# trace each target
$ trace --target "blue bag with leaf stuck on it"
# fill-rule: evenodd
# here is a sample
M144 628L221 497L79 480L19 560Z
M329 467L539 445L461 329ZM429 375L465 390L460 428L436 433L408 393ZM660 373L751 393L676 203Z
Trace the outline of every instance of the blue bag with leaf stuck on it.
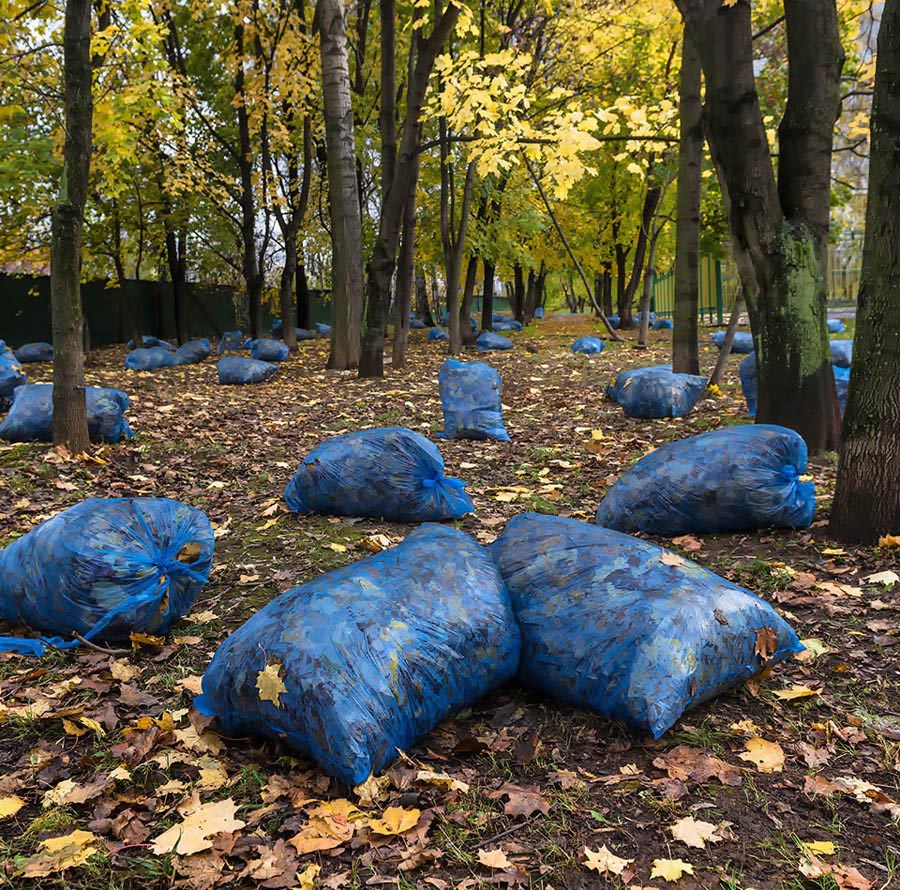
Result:
M16 389L13 394L11 410L0 425L0 438L12 442L27 442L31 441L52 442L53 384L26 384ZM87 386L85 390L89 438L94 442L118 443L122 438L129 439L135 436L123 413L131 406L128 396L120 390Z
M407 750L442 720L513 677L519 658L519 635L505 587L488 555L470 536L451 528L424 524L395 547L329 573L277 597L221 643L202 679L203 693L193 701L199 713L216 717L229 737L254 732L281 740L317 762L329 775L355 786L396 759L398 749Z
M48 647L69 648L79 645L76 634L96 643L126 642L132 632L161 635L191 608L207 580L212 562L215 537L205 513L180 502L163 498L90 498L50 518L0 552L0 619L58 636L37 639L0 637L0 650L42 656Z
M660 367L643 369L627 378L617 388L615 399L628 417L648 419L683 417L689 413L707 390L707 377L678 373Z
M625 533L641 532L670 536L697 533L727 532L772 527L800 528L810 525L816 504L814 483L800 480L807 468L807 446L797 432L778 426L761 424L728 427L668 443L640 459L612 486L598 508L595 521L599 525Z
M244 339L241 330L237 329L232 331L228 331L223 334L217 348L217 355L221 355L226 352L235 352L241 350Z
M497 370L482 362L462 362L450 358L443 363L439 373L439 389L445 424L444 438L510 441L503 423L501 392L501 377Z
M580 707L588 707L659 737L688 709L731 688L804 648L793 630L771 606L748 591L671 552L642 540L575 520L526 512L512 518L500 536L488 549L508 587L523 639L519 679L526 685Z
M605 392L606 396L612 400L617 402L618 393L628 380L635 376L639 375L652 370L672 370L672 364L657 365L635 368L618 373L606 387Z
M27 384L27 377L19 362L13 354L0 350L0 409L12 400L14 393L17 388Z
M339 435L320 443L309 453L285 489L285 499L290 511L380 518L396 522L421 522L457 519L474 511L473 501L464 491L466 482L443 475L444 463L436 445L420 434L401 426L363 430Z

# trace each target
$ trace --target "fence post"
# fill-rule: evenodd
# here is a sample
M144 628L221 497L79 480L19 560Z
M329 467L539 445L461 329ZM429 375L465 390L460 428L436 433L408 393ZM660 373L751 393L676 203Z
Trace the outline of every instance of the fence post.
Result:
M715 265L716 287L716 302L717 324L722 326L723 322L723 287L721 261L716 258Z

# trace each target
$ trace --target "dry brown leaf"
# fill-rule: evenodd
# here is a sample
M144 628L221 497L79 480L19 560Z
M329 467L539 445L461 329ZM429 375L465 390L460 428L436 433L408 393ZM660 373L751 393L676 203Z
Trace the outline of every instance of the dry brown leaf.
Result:
M686 560L679 555L671 551L663 550L662 554L660 557L660 562L665 565L678 567L686 565Z
M498 848L497 849L488 851L480 848L477 852L479 863L491 869L507 869L513 867L513 863L508 858L502 849Z
M661 878L668 882L675 882L681 879L685 874L690 875L695 874L691 863L678 859L654 859L650 878Z
M389 794L390 778L387 774L377 778L371 774L364 782L357 785L353 790L363 806L372 806L387 799Z
M246 823L234 817L237 807L233 799L229 798L220 801L199 805L185 816L182 822L172 827L155 839L153 845L153 852L158 855L173 853L184 856L203 851L212 847L212 837L219 833L236 831L244 827Z
M467 793L470 786L464 782L454 778L446 773L427 770L419 770L416 775L416 781L437 787L443 790L453 790Z
M82 865L92 856L101 851L99 838L91 832L76 830L66 835L41 841L38 853L26 860L22 867L21 875L30 878L45 877L70 868Z
M741 759L755 764L760 772L766 773L781 772L785 761L785 755L783 750L777 742L770 742L755 735L746 741L746 750L738 755Z
M528 817L537 812L547 815L550 809L550 803L542 796L537 788L525 788L507 782L501 788L486 795L493 800L504 797L508 798L503 811L507 815Z
M591 870L595 870L602 874L621 875L627 866L633 863L635 859L627 859L616 856L605 844L599 850L593 851L585 846L583 851L585 858L585 867Z
M777 631L773 628L769 626L765 626L756 630L756 639L755 643L754 654L758 655L763 663L768 662L777 650L778 646Z
M723 837L717 833L717 826L708 822L696 820L690 815L679 820L670 827L673 837L688 846L699 849L705 849L707 841L717 843L722 841Z

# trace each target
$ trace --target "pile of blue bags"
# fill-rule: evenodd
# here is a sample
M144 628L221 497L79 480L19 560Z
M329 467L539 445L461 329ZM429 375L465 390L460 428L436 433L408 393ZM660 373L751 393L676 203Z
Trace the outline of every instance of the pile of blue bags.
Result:
M28 384L19 387L14 391L10 411L0 424L0 438L12 442L52 442L53 384ZM89 438L95 442L118 443L122 438L131 439L134 434L123 414L131 406L128 396L120 390L87 386L85 391Z
M397 522L421 522L457 519L474 511L472 500L464 491L465 483L452 477L445 477L443 460L435 445L420 434L401 426L357 431L337 436L322 442L309 453L285 489L285 500L290 510L303 513L310 512L379 518Z
M298 342L301 341L315 339L315 334L311 331L305 328L295 327L295 335ZM271 333L273 337L278 338L282 337L283 326L281 320L276 320L271 327Z
M501 335L486 331L483 331L478 337L476 341L476 348L482 351L499 351L512 349L514 344L507 338Z
M519 660L519 636L506 587L485 551L470 536L451 528L425 524L396 547L330 573L283 594L254 615L219 647L202 680L203 693L193 703L202 714L217 716L226 735L242 735L250 731L281 740L318 762L329 774L355 786L396 758L397 749L407 750L439 722L514 676Z
M852 354L852 341L831 341L833 359L836 354L841 362L846 361L846 364L836 362L832 365L835 381L840 412L842 417L845 409L850 376L850 357L843 349L835 350L835 344L849 344L850 348L846 351ZM742 389L750 416L756 416L758 400L758 385L755 353L751 353L740 363L739 372Z
M281 362L286 360L289 355L289 347L283 342L278 340L262 338L260 339L252 340L249 346L252 358L259 361L270 362Z
M42 342L31 342L23 345L14 351L15 357L22 364L30 363L49 362L53 360L53 347L50 343Z
M572 353L593 354L598 354L602 352L605 347L604 341L596 337L588 336L577 339L571 346Z
M278 368L278 364L260 361L250 358L227 356L219 360L217 367L218 375L218 383L226 385L243 385L260 383L272 376Z
M665 366L653 366L619 374L614 383L607 390L607 394L616 400L628 417L647 419L682 417L689 413L707 390L707 378L701 376L676 373Z
M522 651L518 677L523 684L580 707L589 707L659 737L688 709L745 681L765 667L777 663L804 649L796 634L772 607L746 590L656 545L593 525L564 518L528 513L512 518L501 535L488 549L508 587L521 634Z
M452 439L465 439L510 441L503 423L501 391L501 378L499 372L482 362L462 362L449 358L443 364L439 372L439 388L445 427L443 436Z
M39 656L49 647L70 648L79 644L76 634L95 643L127 642L132 632L161 635L191 608L207 580L212 563L214 540L212 527L203 512L179 502L162 498L89 499L47 520L0 552L0 618L13 624L23 624L55 636L41 639L0 637L0 650Z
M227 352L234 352L238 351L242 348L243 342L242 332L238 330L224 332L218 345L217 352L217 356Z
M807 446L796 432L779 426L759 424L729 427L665 444L639 460L611 488L599 506L595 524L626 533L640 532L669 536L693 533L729 532L770 527L801 528L811 523L816 502L814 483L800 479L807 469Z
M180 365L195 364L201 362L210 356L212 351L211 344L208 339L199 339L189 341L179 346L175 353L175 357L176 365Z
M744 332L735 332L731 348L731 354L747 354L754 351L754 346L752 334ZM726 331L718 331L713 333L711 338L714 344L721 350L723 346L726 336Z
M177 352L172 352L161 346L134 349L125 356L125 369L139 371L150 371L166 367L173 367L177 365Z

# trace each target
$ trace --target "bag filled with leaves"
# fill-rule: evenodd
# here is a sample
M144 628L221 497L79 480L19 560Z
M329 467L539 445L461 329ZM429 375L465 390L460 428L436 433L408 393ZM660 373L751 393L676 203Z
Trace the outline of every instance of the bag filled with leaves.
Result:
M573 353L592 354L598 354L602 352L605 347L604 341L596 337L589 336L577 339L572 345L571 349Z
M304 513L309 512L378 518L398 522L421 522L457 519L474 511L473 501L464 491L466 483L451 477L445 477L443 460L436 446L421 434L402 427L386 427L351 432L328 439L316 446L307 456L286 487L285 499L290 511Z
M27 384L27 378L19 362L11 351L0 350L0 409L10 402L16 389Z
M618 393L628 380L633 377L651 370L672 370L672 364L662 364L653 366L641 367L619 372L605 388L605 393L607 397L616 402Z
M615 398L628 418L653 419L687 416L706 391L708 381L705 377L674 372L662 367L649 367L629 376L617 387ZM617 383L622 378L620 373Z
M161 346L146 348L138 348L128 353L125 358L125 366L127 370L142 371L150 371L165 367L173 367L177 365L177 352L171 352Z
M484 330L478 337L475 344L477 349L483 351L502 351L512 349L514 345L512 341L505 337L499 334L495 334Z
M830 347L832 358L832 363L836 366L842 368L850 368L852 362L853 346L853 340L830 340Z
M234 352L241 349L243 341L242 332L238 329L232 331L228 331L223 334L217 348L217 354L220 355L227 352Z
M498 539L488 548L507 584L522 636L522 654L518 678L526 685L580 707L588 707L659 737L689 708L722 693L804 648L792 629L771 606L748 591L671 552L650 543L580 521L527 512L512 518Z
M739 370L741 384L749 415L755 418L758 402L758 391L757 370L755 353L750 353L741 363ZM834 374L840 412L842 417L844 412L850 375L849 357L847 360L847 365L843 365L835 363L832 368ZM848 342L852 344L852 341L832 341L832 346L836 343Z
M752 334L745 332L736 332L734 335L731 348L731 354L747 354L754 351L754 346ZM724 344L727 332L725 331L717 331L712 334L711 338L714 344L721 350Z
M244 385L261 383L273 375L278 368L278 364L260 361L254 359L234 356L227 356L220 359L217 366L219 384L228 385Z
M439 389L445 425L444 437L452 439L465 439L510 441L503 423L501 392L501 377L497 370L482 362L463 362L453 359L447 359L439 370Z
M843 333L846 331L846 327L843 321L839 318L828 318L826 323L828 333Z
M212 562L214 542L212 527L204 512L174 500L162 498L89 498L51 518L0 551L0 618L13 624L23 624L56 637L35 639L0 637L0 650L42 656L48 647L69 648L80 644L76 634L96 644L128 641L131 632L161 635L190 609L207 580Z
M252 341L250 347L251 355L253 359L261 361L274 362L280 362L286 360L289 354L289 347L282 341L272 339L263 338Z
M241 735L249 731L280 739L315 761L329 774L350 784L359 784L427 734L436 724L514 676L519 660L519 636L506 589L487 553L469 535L445 526L423 525L395 547L329 573L277 597L222 642L202 680L203 694L193 701L198 712L217 716L226 735Z
M176 365L196 364L204 360L210 356L212 351L210 340L204 338L189 341L179 346L175 354Z
M15 357L21 363L49 362L53 360L53 348L52 344L44 342L32 342L24 345L15 350Z
M780 426L760 424L728 427L665 444L639 460L612 486L598 508L595 521L599 525L625 533L641 532L670 536L692 533L728 532L769 527L799 528L810 525L816 504L814 483L800 480L807 467L807 448L803 438L793 431Z
M12 405L8 414L0 425L0 438L11 442L52 441L53 384L28 384L19 387L13 392ZM88 430L91 441L97 442L118 443L122 438L129 439L135 436L123 413L131 406L128 396L120 390L89 386L85 388Z

